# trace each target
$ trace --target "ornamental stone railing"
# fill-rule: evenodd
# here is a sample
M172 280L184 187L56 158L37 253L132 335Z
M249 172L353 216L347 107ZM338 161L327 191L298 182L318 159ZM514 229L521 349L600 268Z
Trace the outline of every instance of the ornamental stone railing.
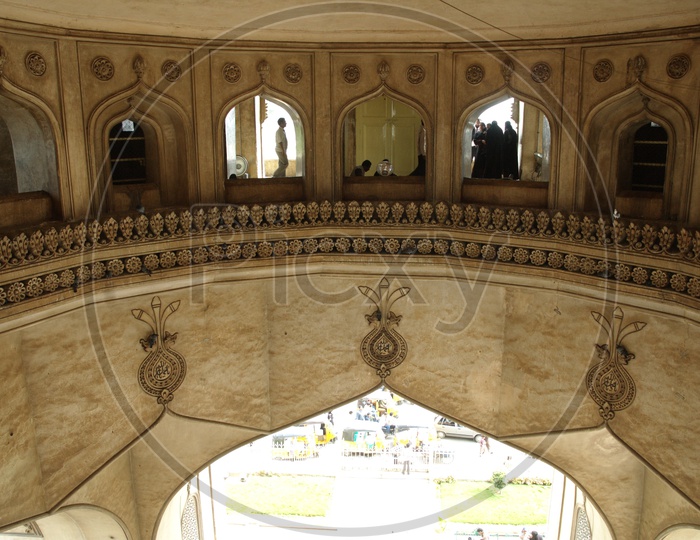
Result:
M162 213L77 222L0 237L0 304L3 308L65 289L75 291L90 282L137 274L224 261L321 254L369 254L397 256L433 256L484 260L503 263L499 270L507 271L507 265L542 268L677 293L679 299L700 299L700 232L671 226L541 210L491 208L483 206L433 203L339 202L318 202L240 206L204 206ZM289 240L278 233L295 231Z

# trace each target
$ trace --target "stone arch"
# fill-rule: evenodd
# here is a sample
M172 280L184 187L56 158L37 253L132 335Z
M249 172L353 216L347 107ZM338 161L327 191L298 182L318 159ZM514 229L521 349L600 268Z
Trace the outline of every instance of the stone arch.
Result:
M37 194L44 193L48 200L48 205L43 213L30 220L14 224L25 224L63 217L67 218L72 216L72 201L63 194L68 193L67 182L65 166L59 149L63 147L61 131L53 114L46 104L33 95L16 86L4 78L0 90L0 121L2 125L0 132L3 141L2 152L3 182L0 191L1 195L26 194Z
M657 540L696 540L700 539L700 526L691 524L680 524L669 528L662 532L657 538Z
M107 211L123 211L134 210L140 203L147 208L192 204L198 201L200 192L196 177L196 171L192 157L194 137L190 120L180 106L168 97L139 83L133 87L103 101L91 114L88 121L88 139L90 143L91 165L96 183L93 187L94 213L100 214L105 204ZM145 131L154 167L150 172L148 183L126 188L112 186L110 171L109 132L114 125L128 118L138 123Z
M685 221L689 216L691 182L690 175L693 130L690 116L682 105L668 96L653 90L642 83L638 82L628 89L605 100L592 109L584 122L582 131L586 146L583 159L584 169L577 180L577 209L586 211L599 210L609 215L616 207L622 215L630 215L633 203L643 203L638 197L626 197L622 195L619 175L622 166L620 162L625 154L623 148L626 140L633 136L638 127L647 122L655 122L664 128L668 136L668 151L666 165L666 182L657 208L650 212L649 219L667 219Z
M215 147L217 158L215 163L216 185L217 200L225 200L225 188L224 181L227 177L226 145L225 122L228 115L234 108L247 102L258 96L271 101L282 108L293 119L296 139L297 176L301 176L303 183L303 192L306 198L312 198L315 191L315 184L313 167L307 166L306 157L310 152L312 141L307 134L311 133L309 120L309 116L301 104L294 98L284 93L272 89L265 85L261 85L250 91L239 95L225 103L218 113L215 123L216 127ZM256 146L254 153L259 151Z
M417 112L425 127L426 133L427 161L425 176L415 178L424 178L424 196L420 200L431 200L435 191L434 180L434 127L432 119L423 105L412 98L383 84L374 91L352 100L341 107L338 113L335 130L335 148L334 169L336 171L333 189L336 199L342 199L344 179L348 172L346 165L346 146L345 125L349 114L358 106L371 100L384 96L412 108ZM399 192L394 195L385 195L385 198L401 199ZM372 169L369 174L374 174ZM415 141L411 144L415 145Z

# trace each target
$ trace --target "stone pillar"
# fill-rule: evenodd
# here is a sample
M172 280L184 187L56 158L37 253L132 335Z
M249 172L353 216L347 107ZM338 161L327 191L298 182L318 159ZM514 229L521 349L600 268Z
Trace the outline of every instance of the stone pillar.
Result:
M248 174L250 178L256 178L260 177L257 167L257 152L256 137L259 126L257 125L255 115L255 99L248 99L236 106L236 140L240 142L236 146L237 153L247 159L248 163Z
M540 152L540 146L539 142L541 139L540 127L541 123L541 112L535 107L525 103L523 113L522 121L519 127L520 139L522 143L521 180L530 180L534 179L533 174L535 171L536 165L535 152Z

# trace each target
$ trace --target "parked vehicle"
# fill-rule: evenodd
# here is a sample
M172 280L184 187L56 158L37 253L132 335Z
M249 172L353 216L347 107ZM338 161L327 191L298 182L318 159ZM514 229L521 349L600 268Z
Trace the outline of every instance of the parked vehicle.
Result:
M294 426L274 434L272 438L272 457L275 459L282 459L299 460L317 456L318 454L316 442L316 437L313 428L306 426Z
M356 420L344 428L342 436L343 453L347 455L350 454L371 454L375 452L384 450L387 446L384 434L378 422Z
M439 416L435 418L434 426L439 438L450 437L455 437L468 438L478 442L481 440L482 436L481 434L450 419L445 417Z
M313 420L311 420L298 425L301 427L309 427L315 432L316 444L318 446L324 446L330 443L334 443L336 441L336 437L333 426L329 422Z

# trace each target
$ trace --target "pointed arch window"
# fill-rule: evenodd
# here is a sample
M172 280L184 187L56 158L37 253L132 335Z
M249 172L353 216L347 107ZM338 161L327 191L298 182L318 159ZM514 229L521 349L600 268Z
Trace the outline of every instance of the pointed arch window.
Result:
M147 167L146 135L141 126L130 120L125 120L112 127L109 133L109 141L110 163L112 181L114 185L137 184L148 182Z
M659 192L663 191L665 179L668 148L668 135L663 127L653 122L648 122L637 129L634 136L633 145L633 159L632 163L630 188L635 191L650 191Z

